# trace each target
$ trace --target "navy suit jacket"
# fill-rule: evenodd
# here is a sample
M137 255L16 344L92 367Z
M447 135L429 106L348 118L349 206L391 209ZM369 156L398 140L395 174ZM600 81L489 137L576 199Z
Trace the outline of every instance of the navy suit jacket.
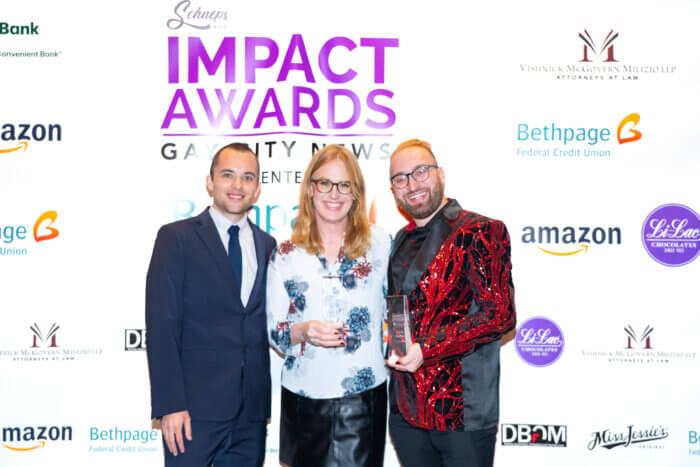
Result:
M265 302L265 288L268 259L277 242L251 222L258 265L257 274L247 306L243 307L239 294L234 292L234 277L232 267L208 208L199 216L165 225L159 230L147 276L146 297L147 352L151 389L152 419L174 412L188 410L192 419L227 420L236 416L244 400L250 421L261 421L270 417L270 375Z

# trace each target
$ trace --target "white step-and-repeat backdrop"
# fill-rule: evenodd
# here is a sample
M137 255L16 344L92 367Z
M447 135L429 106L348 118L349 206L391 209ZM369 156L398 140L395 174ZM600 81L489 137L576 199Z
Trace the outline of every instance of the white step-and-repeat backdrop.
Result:
M152 429L145 351L144 296L145 275L158 226L198 214L209 202L204 183L213 151L222 144L242 140L257 150L261 164L262 195L250 217L279 241L289 237L302 173L314 150L332 142L346 145L358 156L366 177L377 223L392 233L404 224L389 193L388 155L400 140L416 137L430 141L447 175L447 193L468 209L506 221L511 235L518 322L516 336L502 347L501 416L496 456L497 466L700 466L700 309L698 305L700 229L700 135L697 110L700 106L699 4L695 2L497 2L490 6L417 2L251 2L211 0L166 0L158 2L76 2L28 1L3 4L0 13L0 311L0 466L92 465L144 466L162 463L160 432ZM266 465L278 465L279 358L273 357L274 404L267 445ZM392 446L387 444L386 465L398 465Z

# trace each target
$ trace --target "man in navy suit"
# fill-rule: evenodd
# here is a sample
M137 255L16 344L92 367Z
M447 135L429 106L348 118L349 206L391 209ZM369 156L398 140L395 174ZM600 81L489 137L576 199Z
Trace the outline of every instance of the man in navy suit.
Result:
M205 467L213 463L217 466L261 466L264 461L266 422L270 415L270 377L268 343L266 332L265 292L267 261L277 242L247 219L246 212L260 197L259 160L246 144L234 143L220 149L213 159L206 185L214 204L196 217L165 225L159 230L147 276L146 299L147 350L151 387L152 418L161 418L166 466Z

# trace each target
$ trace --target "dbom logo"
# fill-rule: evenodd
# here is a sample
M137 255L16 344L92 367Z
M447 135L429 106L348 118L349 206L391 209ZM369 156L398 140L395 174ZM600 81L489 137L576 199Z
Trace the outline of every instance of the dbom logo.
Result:
M296 205L289 209L279 205L265 205L259 206L255 205L248 212L248 216L252 222L269 234L274 236L273 232L285 230L287 226L290 230L293 226L298 206ZM190 218L197 214L195 202L191 200L178 200L175 202L174 215L174 220L178 220Z
M504 446L535 446L558 447L567 447L567 426L563 425L542 425L520 424L501 424L501 444Z
M125 351L146 350L146 329L125 329Z
M515 344L518 355L526 362L531 365L541 367L551 365L559 359L563 351L564 343L563 333L559 327L552 321L543 317L535 317L529 319L523 323L516 333Z
M663 265L673 267L682 266L691 262L700 254L700 216L694 211L686 206L678 204L667 204L658 207L649 214L645 220L642 229L642 241L647 252L654 260Z

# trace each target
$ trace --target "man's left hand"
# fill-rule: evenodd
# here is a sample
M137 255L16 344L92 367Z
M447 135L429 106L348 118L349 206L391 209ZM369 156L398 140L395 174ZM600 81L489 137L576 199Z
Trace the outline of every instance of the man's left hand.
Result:
M397 359L395 358L389 358L385 363L392 368L401 371L413 373L414 372L423 365L423 356L421 348L418 343L413 343L409 348L406 355ZM392 353L392 357L396 355Z

